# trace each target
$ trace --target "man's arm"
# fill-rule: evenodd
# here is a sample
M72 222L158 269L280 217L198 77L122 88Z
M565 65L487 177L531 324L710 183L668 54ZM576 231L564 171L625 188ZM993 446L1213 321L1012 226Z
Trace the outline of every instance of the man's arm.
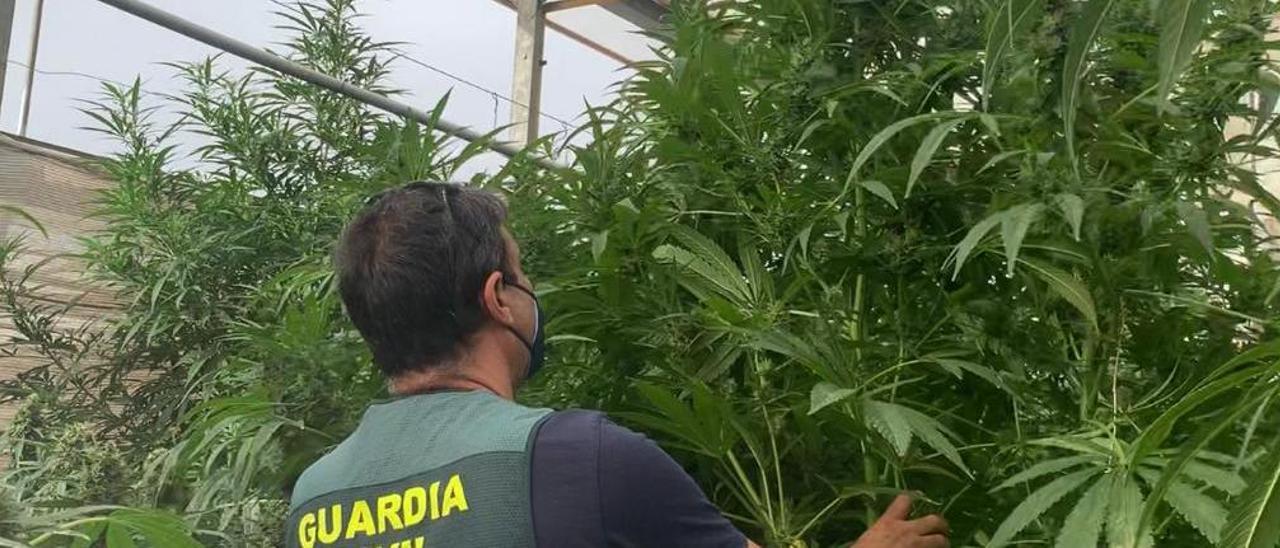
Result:
M632 546L760 548L737 530L706 497L691 477L668 455L648 438L616 425L597 412L571 411L554 414L540 429L534 445L532 468L534 517L539 546ZM900 496L851 548L946 548L946 523L938 515L907 521L911 504L910 497Z
M748 544L747 540L706 497L694 480L664 451L646 437L605 420L601 424L601 503L610 546L670 546L739 548Z
M643 436L606 421L602 421L601 484L614 487L603 492L605 523L611 523L620 545L655 546L742 546L760 548L757 544L741 535L706 498L702 491L681 467L654 443ZM882 515L850 548L948 548L949 525L941 516L933 515L909 520L912 504L911 496L902 493L893 501ZM655 504L662 510L654 512Z
M742 548L748 541L706 498L693 479L658 446L643 436L611 423L598 412L568 411L556 413L543 424L535 439L532 458L533 515L538 545L555 547L646 546L714 548Z

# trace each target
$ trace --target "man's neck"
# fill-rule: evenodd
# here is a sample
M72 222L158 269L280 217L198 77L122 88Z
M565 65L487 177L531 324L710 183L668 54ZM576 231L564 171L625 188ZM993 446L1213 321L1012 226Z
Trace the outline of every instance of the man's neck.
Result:
M491 392L507 400L514 400L515 387L509 380L505 381L481 369L458 366L448 366L413 371L396 376L389 381L389 389L395 395L406 396L444 390L483 390Z

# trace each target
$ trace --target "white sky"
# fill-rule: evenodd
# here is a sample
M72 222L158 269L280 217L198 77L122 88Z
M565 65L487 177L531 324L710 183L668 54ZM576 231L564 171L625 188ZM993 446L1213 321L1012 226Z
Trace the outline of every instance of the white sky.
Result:
M513 11L490 0L358 0L356 9L365 15L360 24L375 40L403 42L399 47L414 58L505 96L510 96L515 24ZM92 0L46 0L37 67L45 72L78 72L125 83L140 75L148 92L172 93L181 86L161 62L198 60L217 52L209 47ZM619 63L548 28L545 49L542 133L563 131L563 124L552 117L572 123L584 109L584 101L599 105L608 99L613 84L627 75ZM95 98L101 83L79 75L36 73L33 89L28 137L100 155L111 150L106 137L80 129L90 121L78 109L80 100ZM453 90L445 118L483 131L507 123L511 112L506 101L403 59L393 66L390 84L409 92L399 98L427 110L446 92ZM272 27L280 21L270 14L276 8L269 0L146 0L155 6L254 45L269 47L283 39L284 32ZM27 69L13 62L26 63L36 0L17 0L4 96L0 101L0 130L16 134ZM596 6L556 13L553 19L634 59L647 57L648 42L633 34L635 27ZM246 63L224 54L223 67L243 67ZM481 162L480 169L499 165L500 157Z

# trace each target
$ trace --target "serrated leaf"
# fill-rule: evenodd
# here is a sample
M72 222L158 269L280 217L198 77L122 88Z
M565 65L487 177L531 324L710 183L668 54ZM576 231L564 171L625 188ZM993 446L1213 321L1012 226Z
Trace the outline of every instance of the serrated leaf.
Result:
M1237 495L1246 488L1246 483L1240 475L1232 471L1223 469L1202 462L1194 461L1187 462L1181 473L1186 476L1201 482L1208 487L1217 489L1231 495Z
M714 454L719 449L713 445L715 440L704 437L699 419L689 408L667 389L648 383L639 383L636 388L653 407L656 412L634 413L628 417L649 427L665 433L684 442L688 448L707 454Z
M1087 67L1087 55L1101 30L1103 22L1114 0L1089 0L1078 19L1072 24L1063 68L1061 113L1064 123L1064 132L1069 161L1076 166L1075 141L1075 122L1076 112L1079 107L1079 95L1081 82Z
M1233 548L1274 548L1280 541L1280 438L1271 447L1269 457L1263 461L1251 479L1249 488L1238 497L1227 517L1222 539L1221 546Z
M752 342L755 348L781 354L812 370L821 378L835 378L836 376L831 369L830 363L812 343L779 329L773 329L755 333Z
M1034 479L1085 464L1098 461L1095 457L1087 455L1079 455L1067 457L1061 457L1037 463L1014 475L990 490L992 492L1015 486Z
M972 252L995 226L1000 223L1005 213L1004 211L993 213L973 226L953 251L955 265L952 279L954 280Z
M1081 497L1066 518L1054 544L1059 548L1075 548L1097 546L1108 504L1111 482L1108 476L1103 476L1096 481Z
M754 299L758 302L762 300L771 300L773 293L772 280L760 260L759 253L746 238L742 238L739 244L739 257L742 264Z
M998 372L991 368L971 361L951 358L926 358L942 367L950 372L958 378L962 378L962 372L968 372L986 381L996 387L1012 394L1012 392L1008 386L1000 376Z
M744 279L736 265L725 251L718 245L707 237L692 229L681 225L674 225L671 229L671 233L686 248L715 269L715 273L724 280L725 284L732 286L737 293L743 295L747 294Z
M750 291L746 279L720 247L705 237L685 227L675 227L673 233L685 248L666 244L656 247L652 256L659 261L674 263L696 276L697 280L689 280L682 275L681 279L682 285L703 299L707 299L703 285L739 306L747 304L750 300Z
M1218 501L1196 490L1185 483L1177 482L1170 485L1164 499L1172 508L1211 542L1217 543L1220 539L1222 528L1226 520L1227 511Z
M926 445L937 451L958 468L967 474L971 474L959 452L948 436L952 434L937 420L914 409L904 406L900 406L900 412L908 423L913 433Z
M987 40L985 50L982 83L982 109L990 110L990 97L1000 65L1006 51L1013 46L1015 36L1023 34L1028 27L1038 21L1042 12L1043 0L1005 0L992 14L987 29Z
M860 181L859 185L886 202L895 209L898 209L898 205L891 190L883 182L872 180Z
M926 167L930 164L939 147L948 134L966 120L962 118L947 121L940 123L929 132L922 141L915 154L911 163L909 176L906 184L905 197L909 197L918 178Z
M714 269L703 261L695 256L687 250L676 246L664 244L654 249L652 256L660 262L672 263L686 270L679 278L680 285L692 293L700 300L706 302L720 298L716 295L725 294L727 290L705 280L714 277Z
M1164 501L1168 503L1173 510L1214 544L1220 539L1221 527L1225 521L1226 511L1218 501L1206 495L1184 482L1174 481L1169 486L1164 495ZM1148 484L1153 485L1159 481L1159 471L1143 468L1138 473Z
M1150 536L1148 532L1139 533L1143 502L1143 496L1136 480L1128 475L1116 475L1112 484L1109 499L1109 517L1107 525L1107 536L1109 545L1113 548L1145 548L1151 546Z
M1030 226L1038 217L1043 208L1042 204L1023 204L1009 209L1007 213L1002 219L1001 224L1002 238L1005 250L1007 266L1007 272L1009 276L1013 275L1022 243Z
M902 406L873 400L866 400L863 404L863 409L868 425L874 429L892 445L899 456L905 456L909 449L912 438L912 432L911 425L902 413Z
M1261 397L1256 393L1250 395L1233 407L1228 407L1227 412L1201 425L1191 437L1181 442L1181 448L1175 458L1164 465L1158 482L1151 486L1150 502L1143 511L1141 521L1144 525L1153 523L1155 513L1169 486L1180 476L1187 465L1195 456L1203 454L1207 445L1224 431L1234 426L1237 419L1271 394L1263 391ZM1167 438L1173 425L1179 418L1220 392L1220 383L1233 383L1232 387L1237 387L1254 373L1246 370L1207 384L1189 394L1176 404L1151 423L1131 446L1131 459L1135 462L1140 462Z
M986 548L999 548L1006 545L1029 524L1043 514L1061 499L1098 473L1094 468L1075 472L1055 479L1027 496L1005 519L992 536Z
M826 407L848 398L858 392L853 389L839 387L831 383L823 382L819 382L811 389L810 398L810 408L808 413L811 415Z
M1157 52L1159 75L1156 99L1162 110L1174 85L1185 69L1197 47L1202 43L1204 27L1212 5L1212 0L1164 0L1159 9L1161 33L1159 39Z
M1079 242L1081 232L1084 210L1084 202L1082 198L1076 195L1063 193L1055 196L1055 202L1072 229L1073 239Z
M1027 265L1035 275L1045 281L1052 290L1066 300L1080 312L1092 327L1097 328L1097 314L1093 299L1087 287L1073 275L1044 262L1030 259L1022 259L1023 264Z

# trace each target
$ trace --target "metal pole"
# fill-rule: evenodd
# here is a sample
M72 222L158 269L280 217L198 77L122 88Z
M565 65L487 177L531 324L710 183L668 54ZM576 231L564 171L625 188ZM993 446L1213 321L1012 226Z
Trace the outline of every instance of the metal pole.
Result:
M428 113L387 97L337 79L189 21L172 14L136 0L98 0L103 3L198 41L285 74L353 99L392 114L416 120L424 124L431 124L431 117ZM480 134L466 127L441 119L436 121L432 128L469 142L479 141L483 138ZM521 149L507 142L496 142L489 140L486 147L507 157L515 157ZM545 158L531 156L540 166L550 169L565 169L565 167Z
M545 15L542 10L542 0L515 0L517 23L515 43L515 64L513 73L512 94L513 99L511 120L510 139L516 143L525 144L537 139L539 135L540 102L541 98L543 55L543 48L545 33Z
M4 88L7 72L9 47L12 36L12 26L16 4L16 0L0 0L0 105L2 105L4 94Z
M44 0L37 0L36 4L33 28L27 62L27 72L25 86L23 91L19 124L19 136L27 136L27 131L33 94L33 88L36 74L38 53L41 32L44 7Z

